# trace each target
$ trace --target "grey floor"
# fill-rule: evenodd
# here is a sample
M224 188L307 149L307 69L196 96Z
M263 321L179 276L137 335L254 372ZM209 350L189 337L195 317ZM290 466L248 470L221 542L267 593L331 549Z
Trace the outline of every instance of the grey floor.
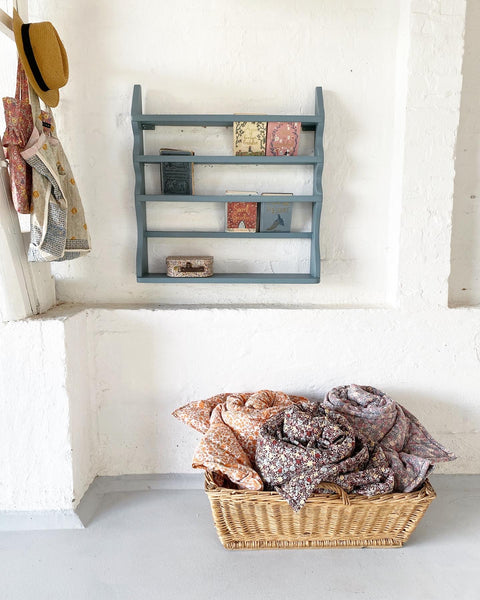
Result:
M86 600L241 599L324 599L364 598L370 600L438 600L454 598L460 600L480 600L480 476L436 476L431 480L438 495L406 546L400 549L331 549L247 551L227 551L220 545L213 526L208 500L201 490L173 490L113 493L105 495L100 507L87 529L0 533L0 600Z

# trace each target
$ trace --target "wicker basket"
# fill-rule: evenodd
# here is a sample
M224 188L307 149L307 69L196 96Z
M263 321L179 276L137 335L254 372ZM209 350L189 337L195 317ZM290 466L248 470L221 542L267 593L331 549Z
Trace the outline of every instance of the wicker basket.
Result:
M408 539L436 495L428 480L420 490L408 493L395 493L370 497L347 494L336 484L321 484L336 494L317 494L311 497L299 512L295 513L284 499L276 492L236 490L218 487L208 472L205 479L205 489L210 501L214 521L221 543L228 549L242 549L340 547L401 547Z

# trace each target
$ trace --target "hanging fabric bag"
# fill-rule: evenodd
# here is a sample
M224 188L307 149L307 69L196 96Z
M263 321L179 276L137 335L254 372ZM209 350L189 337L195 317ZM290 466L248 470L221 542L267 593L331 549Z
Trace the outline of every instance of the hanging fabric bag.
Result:
M23 157L33 169L31 232L28 260L36 262L69 260L80 257L90 251L90 241L81 200L68 160L56 135L55 122L51 113L40 109L38 96L32 91L32 108L35 119L35 126L26 148L22 153Z
M21 156L21 152L25 147L33 131L32 110L29 101L28 84L26 75L19 58L18 60L15 98L3 97L3 103L5 115L6 129L1 142L6 149L6 156L9 162L9 170L13 203L18 213L27 214L31 212L32 172L31 168Z

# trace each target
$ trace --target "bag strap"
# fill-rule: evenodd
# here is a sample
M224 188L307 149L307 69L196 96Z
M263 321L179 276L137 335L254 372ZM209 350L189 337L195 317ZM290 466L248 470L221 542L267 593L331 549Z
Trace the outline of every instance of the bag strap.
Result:
M32 111L33 120L36 127L40 134L43 132L43 127L41 117L41 111L46 112L50 117L54 132L56 127L52 109L46 105L43 109L40 104L40 100L38 96L30 85L30 100Z
M42 133L41 124L39 124L40 108L40 102L38 96L30 85L29 91L30 89L30 102L31 106L34 125L40 133Z
M18 56L17 72L16 85L16 92L15 96L16 100L22 100L28 102L29 100L29 95L28 82L26 74L20 59Z

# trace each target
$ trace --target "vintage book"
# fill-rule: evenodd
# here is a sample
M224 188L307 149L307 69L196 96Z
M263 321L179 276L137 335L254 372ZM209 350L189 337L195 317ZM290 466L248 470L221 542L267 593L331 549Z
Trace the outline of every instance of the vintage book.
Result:
M182 195L190 195L194 193L193 176L193 163L177 162L160 163L161 193L165 194ZM163 148L160 151L160 155L184 156L193 155L194 153L190 151L179 150L175 149Z
M266 155L271 156L293 156L298 154L298 147L301 129L301 122L269 122L267 127L266 150Z
M226 231L231 232L256 232L258 229L258 202L226 202ZM226 195L240 195L257 196L258 192L232 191L227 191Z
M267 126L267 122L235 121L233 125L234 147L233 151L235 156L265 155L266 134Z
M290 232L291 224L293 202L271 202L273 203L262 202L260 209L260 232ZM291 193L263 193L262 196L291 196Z

